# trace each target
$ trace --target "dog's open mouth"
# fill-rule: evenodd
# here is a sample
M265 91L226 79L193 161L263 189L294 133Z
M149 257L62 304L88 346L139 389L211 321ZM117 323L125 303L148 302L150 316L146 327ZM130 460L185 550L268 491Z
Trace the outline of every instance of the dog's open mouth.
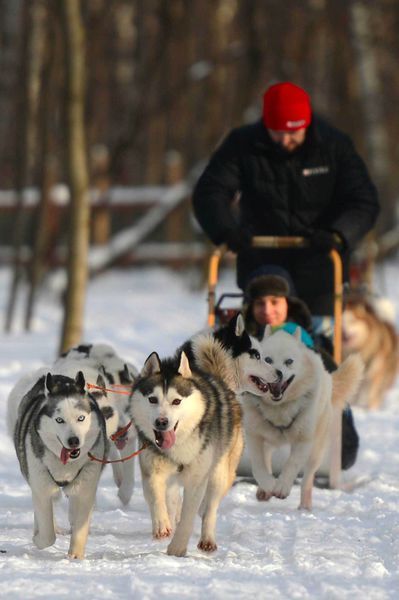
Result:
M268 384L270 392L274 401L279 401L288 387L295 377L293 374L290 378L285 381L281 382L281 381L270 383Z
M61 451L60 458L61 462L65 465L68 461L70 459L77 459L80 455L80 449L78 448L74 449L70 449L63 446Z
M173 429L166 431L154 430L155 440L157 446L162 449L169 449L175 444L176 438L176 431L178 424L178 420Z
M254 375L250 375L249 379L252 381L261 392L265 393L267 392L269 388L269 384L261 378Z

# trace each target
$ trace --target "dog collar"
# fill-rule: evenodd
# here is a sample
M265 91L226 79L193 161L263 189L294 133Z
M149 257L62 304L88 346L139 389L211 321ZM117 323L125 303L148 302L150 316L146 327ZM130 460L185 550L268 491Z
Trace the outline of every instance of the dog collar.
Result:
M266 418L264 418L266 422L270 424L273 427L278 430L282 433L287 430L290 429L302 411L302 408L301 408L292 419L289 423L288 425L278 425Z
M62 488L65 487L74 481L79 475L83 468L83 465L81 468L72 480L68 481L68 480L57 481L53 476L49 469L47 469L49 475L53 481L57 486Z

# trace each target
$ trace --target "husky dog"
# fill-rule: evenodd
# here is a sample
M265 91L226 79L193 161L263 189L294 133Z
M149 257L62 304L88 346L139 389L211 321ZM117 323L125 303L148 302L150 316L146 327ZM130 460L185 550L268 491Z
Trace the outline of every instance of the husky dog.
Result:
M379 315L378 309L365 299L360 297L348 298L343 315L343 352L346 357L354 352L359 353L365 364L365 377L358 393L354 399L354 403L369 409L377 409L381 407L386 393L392 386L398 373L399 355L399 346L397 334L392 323Z
M62 488L69 499L69 516L71 527L71 539L68 554L71 558L83 559L97 486L102 467L99 463L91 462L88 452L104 457L107 451L107 441L104 420L96 399L100 399L101 393L89 394L85 391L85 381L83 373L79 371L74 378L52 373L43 374L41 370L32 386L33 375L27 376L15 385L9 396L7 417L9 430L13 437L21 471L31 488L34 511L34 530L33 541L38 548L43 549L53 544L56 538L53 511L53 502ZM98 380L98 386L105 386L101 376Z
M191 364L192 360L203 371L212 373L217 369L219 375L232 390L239 394L245 391L250 392L256 395L264 393L268 388L267 381L273 381L275 377L275 369L266 363L258 361L258 342L246 332L243 316L239 312L227 325L213 332L200 333L193 337L180 348L185 352ZM219 364L219 368L215 366Z
M202 518L202 528L198 548L206 552L211 552L217 549L215 538L216 513L221 500L232 485L243 446L241 423L241 408L230 385L234 378L230 372L231 366L226 352L212 335L205 335L203 339L209 360L207 372L198 368L193 360L191 365L184 351L178 351L175 357L161 361L155 351L148 357L141 373L133 388L131 403L131 415L135 423L140 440L148 446L140 455L144 495L151 511L153 536L158 539L170 536L175 525L176 529L167 550L169 555L184 556L198 510ZM184 487L183 502L180 508L179 482ZM201 342L197 338L196 353Z
M130 363L122 359L111 346L104 344L88 344L75 347L71 349L56 361L54 368L60 372L72 373L78 370L82 370L88 382L95 382L99 373L105 378L105 384L108 389L115 385L127 386L125 390L115 387L115 392L108 391L100 405L106 420L107 435L115 441L110 446L109 458L113 460L123 459L129 456L135 451L137 438L134 426L132 426L129 409L129 397L128 392L138 375L137 369ZM131 498L134 487L134 460L125 460L127 461L112 464L114 480L118 488L118 496L123 504L127 505Z
M351 356L332 375L326 371L319 355L300 342L300 328L292 335L280 330L273 334L267 325L263 339L259 343L259 360L264 361L275 369L275 381L268 383L268 390L260 396L249 393L243 393L244 424L247 445L251 461L253 474L259 486L257 496L258 500L267 500L273 496L283 499L288 496L295 479L303 468L300 508L311 509L312 503L312 488L315 473L321 462L328 440L332 437L331 432L334 411L341 410L344 405L357 391L363 371L362 360L356 355ZM290 444L290 454L278 478L272 476L272 454L274 449L285 444ZM330 471L330 480L334 478Z

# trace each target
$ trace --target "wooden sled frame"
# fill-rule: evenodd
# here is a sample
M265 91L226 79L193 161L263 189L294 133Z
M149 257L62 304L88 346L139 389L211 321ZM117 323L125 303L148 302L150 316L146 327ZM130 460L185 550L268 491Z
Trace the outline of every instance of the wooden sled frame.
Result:
M342 323L343 301L343 270L341 258L337 250L333 249L328 253L333 265L334 289L334 321L333 344L334 349L333 356L336 363L340 365L342 358ZM335 409L333 418L330 449L331 455L330 475L329 488L339 488L341 484L341 474L342 468L341 457L342 435L342 411ZM212 328L215 326L216 318L215 310L216 306L216 288L218 280L220 262L227 250L224 245L215 249L210 258L208 274L208 326ZM308 248L309 242L306 238L299 236L255 236L252 240L252 246L258 248Z

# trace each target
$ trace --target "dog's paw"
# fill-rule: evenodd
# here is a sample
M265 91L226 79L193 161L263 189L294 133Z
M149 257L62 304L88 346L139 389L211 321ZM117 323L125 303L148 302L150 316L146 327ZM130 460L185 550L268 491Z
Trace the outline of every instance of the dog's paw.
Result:
M72 552L71 549L68 553L67 557L70 559L76 560L80 560L84 559L84 552Z
M55 533L54 535L43 536L38 533L35 533L33 537L33 541L37 548L39 549L43 549L48 547L54 544L54 543L56 539Z
M186 556L187 548L184 544L184 546L176 542L172 539L172 540L167 549L167 554L173 556L179 557L183 557Z
M291 489L292 486L288 483L283 480L281 480L277 479L277 480L274 487L272 495L277 498L280 499L284 499L288 497L290 493Z
M302 503L300 503L298 507L298 510L305 510L311 512L312 510L312 506L311 502L310 505Z
M215 541L210 539L201 540L203 539L201 539L198 544L197 546L199 550L209 553L213 552L217 550L217 545Z
M259 501L267 501L273 496L273 492L269 491L266 491L259 487L258 486L256 493L256 499Z
M171 526L169 521L167 522L159 522L154 524L153 531L153 537L156 539L162 539L167 538L171 536L173 530Z

